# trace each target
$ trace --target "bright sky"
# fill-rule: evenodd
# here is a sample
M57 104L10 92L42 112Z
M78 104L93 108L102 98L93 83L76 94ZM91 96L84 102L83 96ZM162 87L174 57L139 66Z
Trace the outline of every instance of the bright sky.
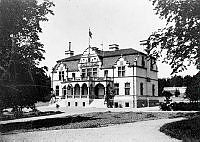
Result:
M41 64L42 66L45 65L49 67L49 72L55 64L57 60L64 58L64 51L68 49L68 42L72 42L72 50L77 54L82 53L88 46L88 32L89 26L93 35L91 42L92 46L96 46L102 49L101 45L103 42L103 49L108 51L108 45L115 43L119 44L121 49L129 47L133 48L137 50L143 51L143 47L139 45L141 40L147 39L150 34L165 25L164 21L161 21L154 11L150 1L148 0L81 0L53 0L56 6L53 9L55 16L49 16L49 21L42 24L43 32L40 36L41 40L45 47L46 52L44 55L46 59ZM171 70L169 66L165 64L159 62L158 65L159 72L158 77L170 77ZM180 74L185 75L189 74L192 75L196 73L195 67L189 67L187 71Z

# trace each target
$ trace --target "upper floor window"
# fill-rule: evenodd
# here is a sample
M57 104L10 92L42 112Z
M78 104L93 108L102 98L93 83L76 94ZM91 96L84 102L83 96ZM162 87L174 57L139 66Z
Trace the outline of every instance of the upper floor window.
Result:
M59 86L57 84L56 89L55 91L57 97L58 95L59 97Z
M87 76L90 76L88 77L92 76L92 68L88 68L87 71Z
M145 67L145 59L143 55L142 58L142 62L141 63L142 67Z
M63 88L63 96L66 96L67 92L67 89L65 85Z
M143 83L140 83L140 95L143 96Z
M93 72L92 75L93 77L97 77L97 68L93 68Z
M119 95L119 83L115 83L114 85L115 91L115 95Z
M82 77L86 77L86 69L82 69Z
M104 77L108 77L108 70L104 70Z
M155 96L155 85L153 83L152 88L152 96Z
M155 61L152 59L150 61L150 69L153 70L154 68Z
M59 80L64 80L64 71L59 71Z
M130 83L125 83L125 95L130 95Z
M118 67L118 77L122 77L125 76L125 66L122 66Z
M87 71L87 76L93 77L97 77L97 68L88 68Z
M75 73L72 73L72 78L75 79Z

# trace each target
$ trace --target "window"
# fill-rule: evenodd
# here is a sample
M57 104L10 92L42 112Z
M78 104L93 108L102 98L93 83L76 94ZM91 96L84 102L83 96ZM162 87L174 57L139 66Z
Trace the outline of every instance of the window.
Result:
M68 106L70 106L70 102L68 102Z
M63 96L66 96L67 92L67 89L65 85L63 88Z
M125 66L122 66L118 67L118 77L122 77L125 76Z
M91 77L92 75L92 68L88 68L87 71L87 76Z
M114 85L115 91L115 95L119 95L119 83L115 83Z
M59 70L59 80L61 80L61 72Z
M59 80L64 80L64 71L59 71Z
M150 61L150 69L153 70L153 68L154 62L152 58Z
M144 56L142 56L142 64L141 62L142 67L145 67L145 63Z
M108 70L104 70L104 77L108 77Z
M83 102L83 106L85 106L85 102Z
M125 83L125 95L130 95L130 83Z
M72 73L72 78L75 79L75 73Z
M59 96L59 86L56 86L56 96Z
M88 68L87 71L87 75L91 77L97 77L97 68Z
M118 102L115 102L114 104L115 108L118 108Z
M64 80L64 71L62 71L62 80Z
M78 106L78 104L79 103L75 102L75 106Z
M126 102L125 105L125 107L129 107L129 102Z
M153 83L152 88L152 96L155 96L155 85Z
M97 68L93 68L93 75L92 73L93 77L97 77Z
M83 78L86 77L86 69L82 69L82 76Z
M140 83L140 94L142 97L143 93L143 83Z

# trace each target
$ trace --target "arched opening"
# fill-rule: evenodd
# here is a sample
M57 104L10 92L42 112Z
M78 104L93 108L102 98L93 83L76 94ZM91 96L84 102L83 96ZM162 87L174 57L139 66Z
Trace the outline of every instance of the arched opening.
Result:
M72 98L73 94L73 87L70 83L67 88L67 96L68 98Z
M87 96L88 92L88 88L86 83L85 82L82 86L82 93L81 91L82 96Z
M63 91L62 90L63 94L62 96L64 99L67 93L67 89L65 85L62 89Z
M95 88L95 95L94 93L95 99L103 99L105 94L105 88L103 84L100 83L96 85Z
M75 98L79 98L80 96L80 88L79 84L76 84L74 87L74 94Z
M93 85L91 84L89 87L89 98L94 99L95 99L95 94Z

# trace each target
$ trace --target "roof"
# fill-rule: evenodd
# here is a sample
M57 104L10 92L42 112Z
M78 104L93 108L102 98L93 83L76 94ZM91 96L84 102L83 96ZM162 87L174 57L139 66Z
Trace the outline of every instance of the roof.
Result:
M112 67L121 56L131 65L133 65L134 61L134 55L142 54L143 55L147 55L143 53L131 48L126 48L128 49L121 49L113 51L106 51L96 50L96 52L102 60L102 68L112 68ZM69 71L77 71L78 69L78 64L80 59L82 55L83 54L80 54L73 56L59 60L58 59L57 64L54 68L55 71L58 65L63 62L68 70ZM65 63L66 62L68 63Z
M102 57L104 58L109 57L119 56L123 55L121 56L136 54L140 54L147 55L143 53L131 48L126 48L128 49L121 49L113 51L103 51L97 50L97 54ZM82 55L83 54L79 54L77 55L76 55L66 58L59 60L57 62L72 61L76 60L80 60L80 59Z
M62 59L57 61L57 63L61 62L68 61L80 60L80 59L82 55L83 54L77 54L79 55L75 55L67 58Z
M121 49L113 51L98 51L97 54L98 52L100 56L105 57L122 56L121 55L125 56L125 55L140 54L147 55L143 53L131 48L126 48L128 49Z

